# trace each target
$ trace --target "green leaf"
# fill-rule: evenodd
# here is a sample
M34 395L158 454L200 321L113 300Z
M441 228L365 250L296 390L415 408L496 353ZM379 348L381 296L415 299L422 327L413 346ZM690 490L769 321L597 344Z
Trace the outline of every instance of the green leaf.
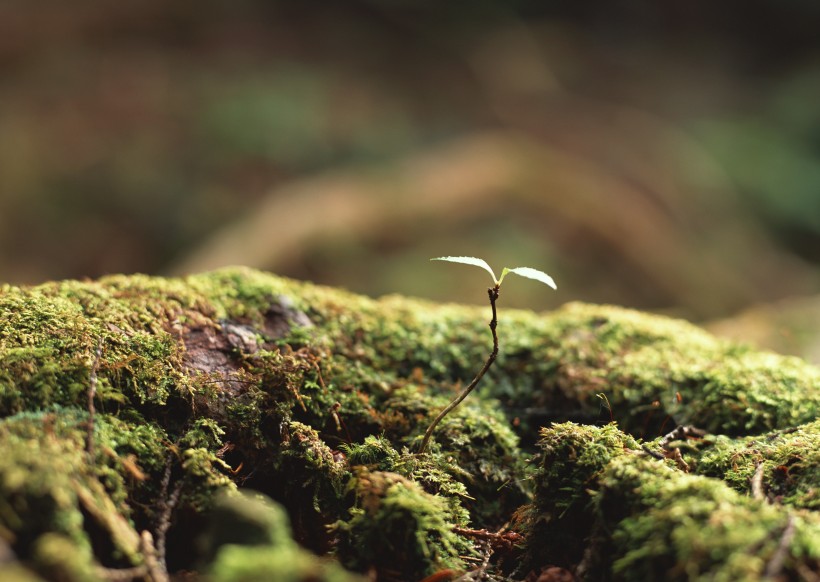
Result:
M539 270L527 267L521 267L509 269L505 267L502 272L501 278L498 282L500 283L509 272L524 277L539 281L554 289L558 289L552 277Z
M477 266L482 268L489 272L492 277L495 284L499 284L500 282L495 275L488 263L483 260L478 258L461 256L457 257L451 256L446 257L436 257L429 260L454 262Z

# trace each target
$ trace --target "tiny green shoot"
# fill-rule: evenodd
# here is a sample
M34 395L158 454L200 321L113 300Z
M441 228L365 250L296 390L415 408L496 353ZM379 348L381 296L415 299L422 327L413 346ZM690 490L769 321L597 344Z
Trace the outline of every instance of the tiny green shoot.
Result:
M419 449L419 453L424 453L436 427L444 417L463 401L471 391L475 388L494 362L498 354L499 344L496 330L497 324L496 301L499 297L500 287L507 274L514 274L541 282L554 289L558 289L552 277L541 271L530 267L503 268L499 279L486 261L474 257L454 256L432 258L435 261L444 261L471 265L479 267L487 271L492 277L494 286L487 290L492 312L492 318L489 324L493 340L493 349L483 367L469 385L447 406L436 417L426 431Z

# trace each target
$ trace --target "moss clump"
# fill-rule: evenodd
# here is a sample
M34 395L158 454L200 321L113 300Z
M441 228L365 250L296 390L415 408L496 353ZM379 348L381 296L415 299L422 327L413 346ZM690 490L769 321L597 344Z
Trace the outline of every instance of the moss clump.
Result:
M460 557L472 553L471 544L453 532L453 526L464 525L441 497L428 494L416 483L394 473L368 471L362 468L351 485L355 492L357 501L349 519L336 522L334 529L339 538L337 554L342 564L354 570L363 571L374 567L380 580L417 580L443 569L462 569L464 565Z
M84 580L90 578L94 562L92 556L107 564L135 565L140 563L137 534L126 519L129 512L123 502L123 477L103 470L108 486L102 485L97 475L97 468L89 464L84 441L85 428L70 411L63 418L56 412L17 415L0 423L0 499L0 534L15 556L34 571L50 579Z
M816 514L801 513L741 496L721 481L683 474L655 461L633 457L614 460L599 480L599 493L596 498L596 512L604 528L611 532L611 564L605 559L600 566L618 579L639 581L652 580L700 580L751 581L771 577L798 580L801 571L816 569L820 553L820 520Z
M355 582L363 579L346 571L336 563L316 556L300 548L293 540L286 512L282 507L259 494L235 494L219 497L210 515L208 528L200 540L200 546L209 565L205 566L209 579L221 582L254 582L260 580L280 580L284 582Z
M618 430L614 424L600 427L564 423L543 429L538 444L543 452L538 462L534 501L519 512L517 528L528 534L528 562L534 565L554 564L569 565L579 562L588 543L596 519L590 511L590 491L605 468L613 459L639 449L639 444L631 437Z
M698 474L714 477L724 480L737 491L795 507L820 511L820 420L784 431L776 431L765 435L735 439L720 436L707 444L697 459L695 470ZM755 475L759 472L759 490L755 490Z
M466 401L445 418L438 427L430 448L432 463L440 467L455 481L464 485L469 496L463 503L474 519L488 527L500 527L517 507L528 500L530 492L527 486L528 473L525 453L519 445L519 440L498 403L491 399L476 399ZM411 385L397 390L384 400L382 418L385 435L392 440L407 444L409 450L417 450L424 432L438 412L452 400L450 395L434 396ZM382 467L383 470L394 471L429 484L428 491L439 492L432 475L423 476L414 472L408 473L400 467Z
M685 474L669 462L658 461L643 453L632 438L611 426L601 428L585 427L567 423L544 430L540 443L545 452L537 479L536 499L520 523L526 532L531 567L553 564L575 569L577 575L587 579L648 580L758 580L767 575L796 579L800 570L816 568L820 554L820 519L815 513L799 512L740 495L720 480Z
M32 561L36 566L38 573L48 580L58 580L70 582L83 582L101 579L95 567L92 552L87 549L85 551L79 550L75 541L57 533L45 533L37 539L32 549ZM3 580L8 580L4 576Z
M746 347L720 340L685 322L609 306L597 306L574 303L535 323L520 323L527 331L513 336L514 342L528 342L518 348L507 346L507 367L519 359L520 376L531 380L497 388L506 390L511 410L519 410L530 425L561 417L589 420L609 419L609 412L624 430L649 439L665 427L669 431L676 424L690 423L714 433L736 435L759 434L769 430L794 426L814 419L820 406L820 371L797 359L754 351ZM598 392L607 395L611 410L602 410Z
M342 447L347 455L347 461L353 472L362 471L396 473L419 484L427 493L438 496L447 503L449 511L458 523L466 523L470 518L470 513L465 507L477 502L472 498L463 482L469 480L471 476L456 463L453 458L442 454L424 455L412 455L406 448L400 453L392 448L390 441L383 437L368 436L362 444L351 445Z
M283 441L278 451L272 451L267 461L268 466L261 466L256 474L248 481L247 485L259 489L285 505L289 510L290 518L294 525L297 541L317 552L327 552L331 544L326 528L343 515L347 506L344 499L345 487L351 475L342 455L332 450L322 439L316 430L299 422L291 422L283 426L282 433Z

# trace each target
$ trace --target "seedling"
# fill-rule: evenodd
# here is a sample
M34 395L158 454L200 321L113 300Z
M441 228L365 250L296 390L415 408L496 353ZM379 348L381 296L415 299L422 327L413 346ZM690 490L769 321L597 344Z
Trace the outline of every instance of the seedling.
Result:
M428 428L423 438L419 451L421 453L425 452L430 439L436 427L444 417L460 404L477 385L496 359L499 349L499 344L496 330L497 324L496 302L499 296L500 287L507 274L514 274L539 281L557 290L556 284L550 276L543 272L529 267L503 268L500 278L497 278L491 267L482 259L471 257L454 257L441 257L430 259L472 265L485 269L492 277L494 285L488 289L488 295L492 311L492 318L489 324L493 340L493 349L484 365L470 384L446 407L441 411Z

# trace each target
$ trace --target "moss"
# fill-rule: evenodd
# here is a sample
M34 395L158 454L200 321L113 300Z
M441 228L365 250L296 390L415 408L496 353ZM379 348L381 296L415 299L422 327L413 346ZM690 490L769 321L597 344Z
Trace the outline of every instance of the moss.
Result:
M163 404L170 394L185 389L186 378L179 370L180 348L172 334L163 327L169 319L181 314L184 307L194 300L158 295L166 287L151 279L135 277L131 279L120 277L101 282L73 282L52 283L28 290L9 290L0 294L0 409L3 415L55 405L67 406L78 403L85 395L97 344L105 346L99 369L108 372L100 375L99 396L102 403L116 406L130 399L139 404Z
M652 460L634 457L615 460L600 479L600 491L596 503L601 521L612 533L612 574L619 580L761 580L780 547L784 553L784 563L775 576L790 579L798 579L801 569L814 568L820 555L820 520L816 514L796 514L785 508L740 496L721 481L682 474ZM793 528L791 540L786 532Z
M313 492L312 504L318 511L323 499L339 498L349 475L346 465L321 439L315 429L298 422L292 422L287 425L284 446L277 460L277 471L298 476L295 480L300 486Z
M381 472L396 473L419 484L427 493L438 496L447 503L448 511L458 523L468 523L471 514L466 507L476 502L475 498L469 495L465 482L470 480L471 475L461 468L453 457L444 454L418 455L409 454L406 448L400 453L391 447L390 441L383 437L368 436L362 444L343 446L342 450L347 454L347 461L352 471L356 472L364 469L371 472Z
M591 420L607 418L611 410L602 410L598 392L606 395L614 418L624 430L643 437L653 437L665 426L670 430L676 424L692 423L711 432L736 435L760 433L813 420L820 405L820 371L797 359L758 352L736 344L719 340L688 323L614 307L574 304L568 306L528 327L541 330L534 338L528 331L514 336L515 341L522 342L520 355L513 347L507 350L508 360L521 358L520 373L532 379L507 389L511 409L532 409L535 423L558 416Z
M490 342L486 309L438 305L396 297L375 301L334 290L303 284L246 269L227 269L181 280L119 275L94 282L52 283L25 290L8 287L0 294L0 405L8 413L55 404L75 404L84 392L95 346L101 341L105 347L99 382L112 404L131 398L138 404L162 404L170 396L188 399L191 393L207 392L207 382L197 383L185 370L179 336L195 324L237 321L295 349L305 347L321 361L311 378L303 368L293 379L315 405L310 414L329 418L328 409L338 401L342 412L363 421L371 410L366 400L416 377L432 393L449 393L456 381L470 379L485 358ZM796 359L764 354L723 342L686 323L612 307L571 304L547 318L527 312L501 309L499 324L501 357L483 384L483 393L497 396L525 431L548 419L600 417L601 407L595 393L607 393L615 418L628 430L641 434L671 414L678 423L696 419L706 429L724 434L758 433L811 420L820 400L820 374ZM293 324L271 335L273 320ZM319 375L328 392L321 391Z
M538 463L534 501L519 512L517 527L529 536L527 562L534 565L552 564L571 565L580 561L593 528L595 517L590 511L590 492L602 472L612 460L640 447L634 439L618 430L614 424L599 427L562 423L541 431L539 446L543 452Z
M784 431L777 431L756 437L735 438L719 437L706 445L697 459L695 470L698 474L724 479L733 489L746 494L753 494L755 474L760 471L760 495L772 501L800 508L820 510L820 420Z
M231 546L223 547L209 573L208 579L221 582L256 582L262 580L275 580L285 582L354 582L366 580L365 578L346 571L336 563L328 559L323 559L303 551L299 551L294 548L289 549L262 547Z
M470 544L451 530L454 525L463 525L452 512L443 498L426 493L418 484L396 474L387 472L371 472L361 468L352 484L357 498L356 506L351 511L351 518L336 523L333 528L339 539L337 554L342 564L354 570L363 571L374 567L380 580L420 579L442 569L462 569L464 565L460 556L473 552Z
M69 582L85 582L101 579L96 570L91 552L87 549L78 551L78 547L74 541L64 536L54 533L46 533L38 538L33 549L32 560L36 565L37 572L49 580L59 580Z
M325 526L338 521L345 558L362 570L372 556L387 577L393 568L385 554L371 555L364 540L411 544L401 558L419 573L462 564L456 556L470 546L447 527L457 523L490 528L500 527L529 496L531 471L526 462L539 426L554 420L617 421L623 430L648 438L685 421L724 436L691 449L694 470L724 479L743 492L751 462L763 459L766 493L798 507L817 508L814 428L794 428L816 420L820 394L820 372L802 362L719 341L689 324L612 307L571 304L549 315L499 308L500 355L476 392L440 425L428 455L412 454L431 419L475 373L490 351L489 309L437 304L399 297L375 300L238 267L179 279L127 275L0 290L0 439L11 452L0 460L0 483L6 492L0 516L22 559L29 560L44 532L63 536L103 565L122 566L141 560L129 545L136 531L155 531L172 490L181 489L169 533L170 562L183 569L186 534L199 527L218 492L238 486L255 487L288 506L295 539L320 553L331 552L336 542ZM561 552L539 554L572 562L601 522L588 514L591 490L608 465L636 449L637 442L614 429L559 425L542 435L546 463L538 467L536 500L523 522L529 529L549 514L542 540L558 534L562 523L570 540ZM89 384L97 376L92 458L86 453ZM433 532L422 544L419 531ZM567 464L562 455L583 461ZM103 353L95 368L97 346ZM43 476L57 471L52 483Z
M0 447L4 452L0 464L0 529L9 539L11 548L19 559L50 579L86 580L93 563L92 554L105 563L133 565L140 563L137 534L126 517L129 513L125 500L123 477L104 464L100 466L89 465L85 445L86 428L71 411L61 414L55 411L38 414L27 413L3 420L0 426Z
M781 551L785 560L776 575L795 579L801 569L815 568L820 554L820 517L813 513L797 513L785 507L772 505L739 494L720 480L686 474L667 462L658 461L642 452L633 439L612 426L597 429L567 423L544 430L540 444L544 450L535 501L526 514L527 544L532 568L552 563L579 569L579 574L589 579L644 580L760 580Z
M200 541L203 554L209 564L205 568L209 573L209 579L217 581L234 581L281 580L287 582L353 582L361 579L328 560L320 558L300 548L293 540L285 509L261 495L248 493L220 496L209 516L209 526Z
M0 565L0 578L5 582L42 582L44 579L32 572L19 563L4 563Z
M89 551L90 544L83 529L83 518L77 497L75 482L84 480L88 473L83 455L82 442L67 435L48 435L48 429L43 430L43 425L54 421L48 418L17 420L17 426L10 427L6 421L0 429L0 439L4 453L0 458L0 528L12 536L11 548L22 560L32 556L38 538L45 532L57 533L72 541L80 551Z

